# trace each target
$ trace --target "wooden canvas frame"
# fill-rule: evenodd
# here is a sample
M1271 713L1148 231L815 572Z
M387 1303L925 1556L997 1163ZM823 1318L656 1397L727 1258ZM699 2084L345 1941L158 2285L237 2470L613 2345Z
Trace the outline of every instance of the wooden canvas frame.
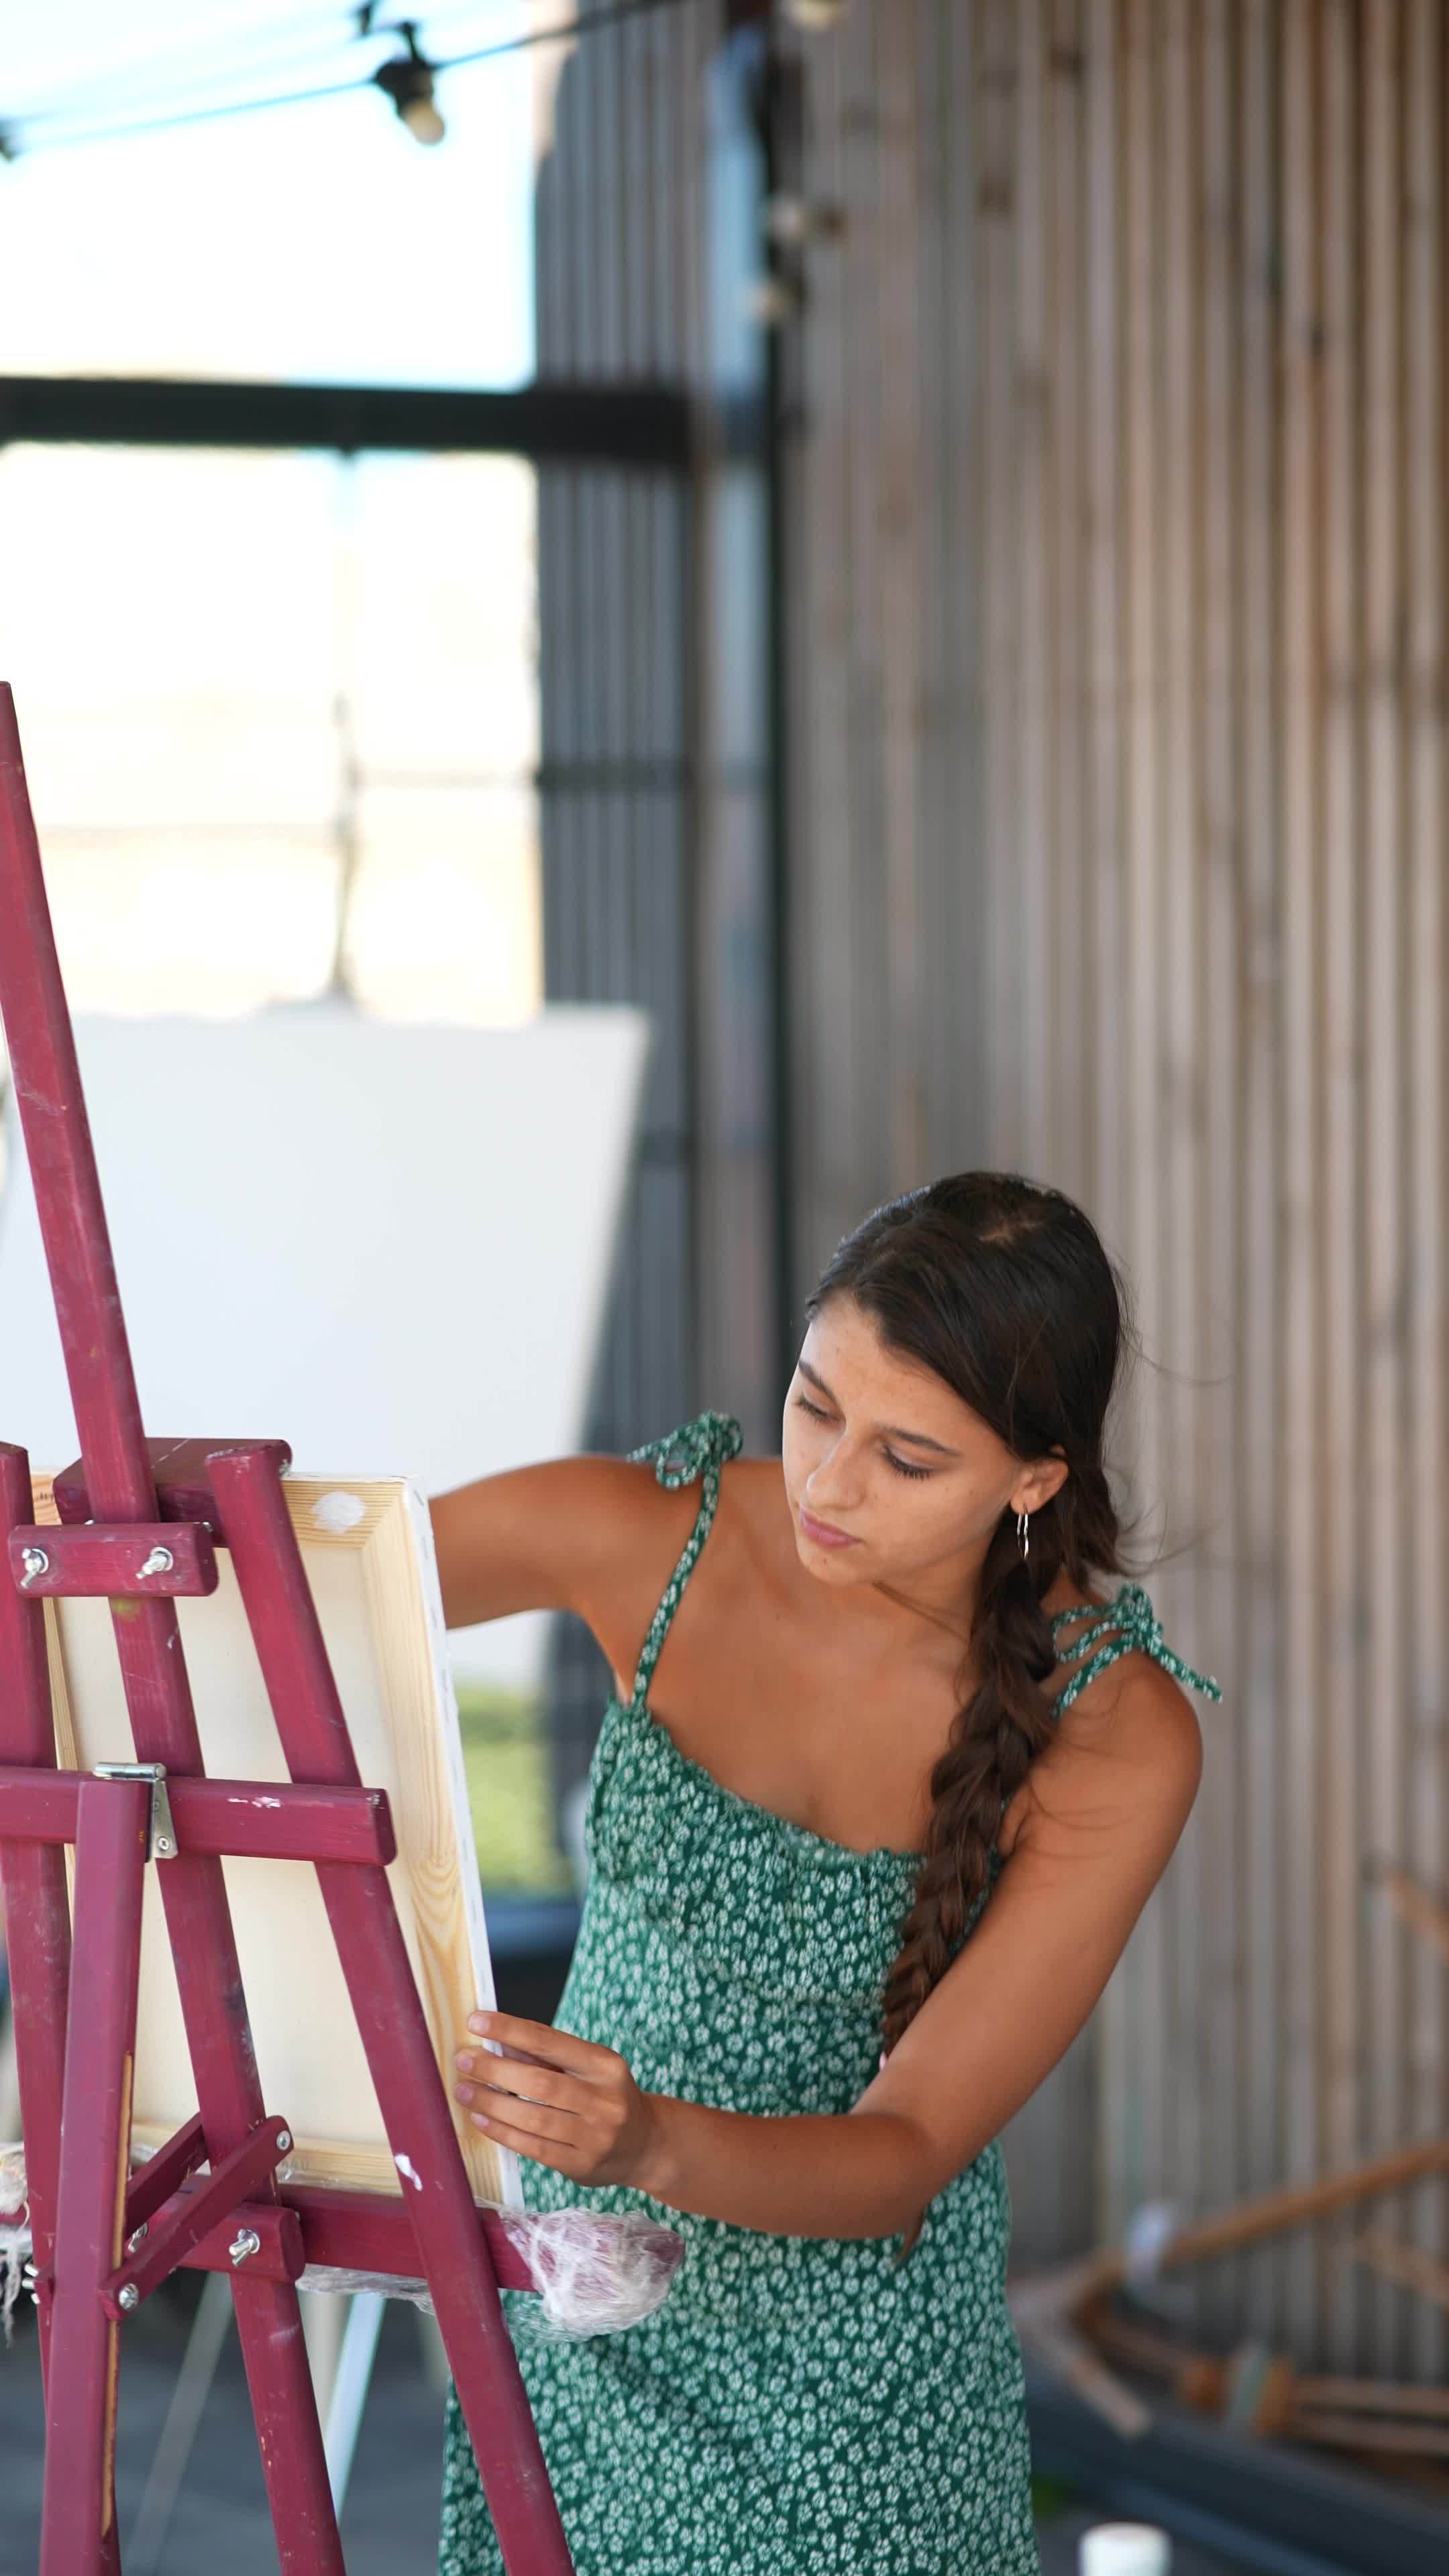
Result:
M339 1687L363 1782L387 1792L399 1849L388 1875L437 2060L451 2102L454 2055L470 2012L495 2000L457 1713L426 1501L407 1479L288 1474L281 1485ZM264 2099L287 2118L296 2144L283 2173L303 2182L401 2193L314 1869L296 1862L228 1858L223 1865ZM176 1603L206 1768L211 1775L261 1781L288 1777L232 1564L220 1549L217 1593ZM52 1598L45 1606L58 1761L67 1769L135 1758L107 1601ZM133 2157L148 2155L197 2111L195 2087L153 1868L145 1896L132 2137ZM455 2104L454 2124L475 2200L522 2206L517 2157L481 2136ZM34 1474L35 1521L57 1523L51 1473Z

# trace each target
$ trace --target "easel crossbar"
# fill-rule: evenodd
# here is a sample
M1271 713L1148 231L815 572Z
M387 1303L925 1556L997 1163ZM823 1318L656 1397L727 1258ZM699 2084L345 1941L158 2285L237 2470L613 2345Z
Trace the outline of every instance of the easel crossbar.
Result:
M396 1857L396 1842L386 1793L381 1790L167 1775L166 1786L181 1854L262 1858L384 1866ZM0 1765L0 1840L62 1845L75 1842L83 1773Z

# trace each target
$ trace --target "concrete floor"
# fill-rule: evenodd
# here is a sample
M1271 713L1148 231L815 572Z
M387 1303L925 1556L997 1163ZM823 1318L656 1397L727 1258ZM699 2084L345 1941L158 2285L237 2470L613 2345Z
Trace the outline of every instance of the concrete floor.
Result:
M425 2374L416 2319L409 2307L389 2303L342 2524L349 2576L434 2576L441 2461L441 2395ZM275 2567L274 2548L235 2334L225 2347L155 2576L261 2576ZM188 2318L182 2307L158 2296L126 2327L117 2464L118 2505L125 2576L141 2576L126 2548L185 2347ZM38 2561L42 2420L34 2318L22 2304L13 2348L0 2354L0 2576L33 2576ZM1043 2576L1076 2576L1078 2534L1099 2516L1084 2502L1051 2515L1041 2526ZM1173 2576L1231 2576L1222 2562L1178 2547Z

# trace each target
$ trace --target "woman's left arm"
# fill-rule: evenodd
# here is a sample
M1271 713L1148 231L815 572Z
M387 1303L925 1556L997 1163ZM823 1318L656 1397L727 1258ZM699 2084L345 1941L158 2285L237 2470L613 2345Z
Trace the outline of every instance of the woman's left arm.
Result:
M1083 1692L1031 1773L1010 1854L977 1928L848 2114L753 2116L642 2092L617 2053L539 2024L500 2014L471 2016L469 2028L521 2054L460 2053L458 2097L488 2136L583 2183L628 2183L666 2206L763 2232L823 2239L894 2235L987 2146L1036 2089L1088 2019L1182 1831L1199 1784L1202 1754L1197 1719L1183 1692L1158 1666L1132 1655Z

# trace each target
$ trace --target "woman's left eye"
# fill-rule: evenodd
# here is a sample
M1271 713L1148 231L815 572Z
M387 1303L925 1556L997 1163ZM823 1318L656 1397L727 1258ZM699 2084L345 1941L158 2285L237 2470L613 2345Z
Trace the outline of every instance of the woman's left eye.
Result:
M887 1450L882 1453L891 1467L901 1475L914 1478L922 1478L930 1475L931 1470L905 1462ZM794 1404L814 1419L823 1420L828 1418L823 1408L813 1403L802 1393L797 1390L794 1397Z

